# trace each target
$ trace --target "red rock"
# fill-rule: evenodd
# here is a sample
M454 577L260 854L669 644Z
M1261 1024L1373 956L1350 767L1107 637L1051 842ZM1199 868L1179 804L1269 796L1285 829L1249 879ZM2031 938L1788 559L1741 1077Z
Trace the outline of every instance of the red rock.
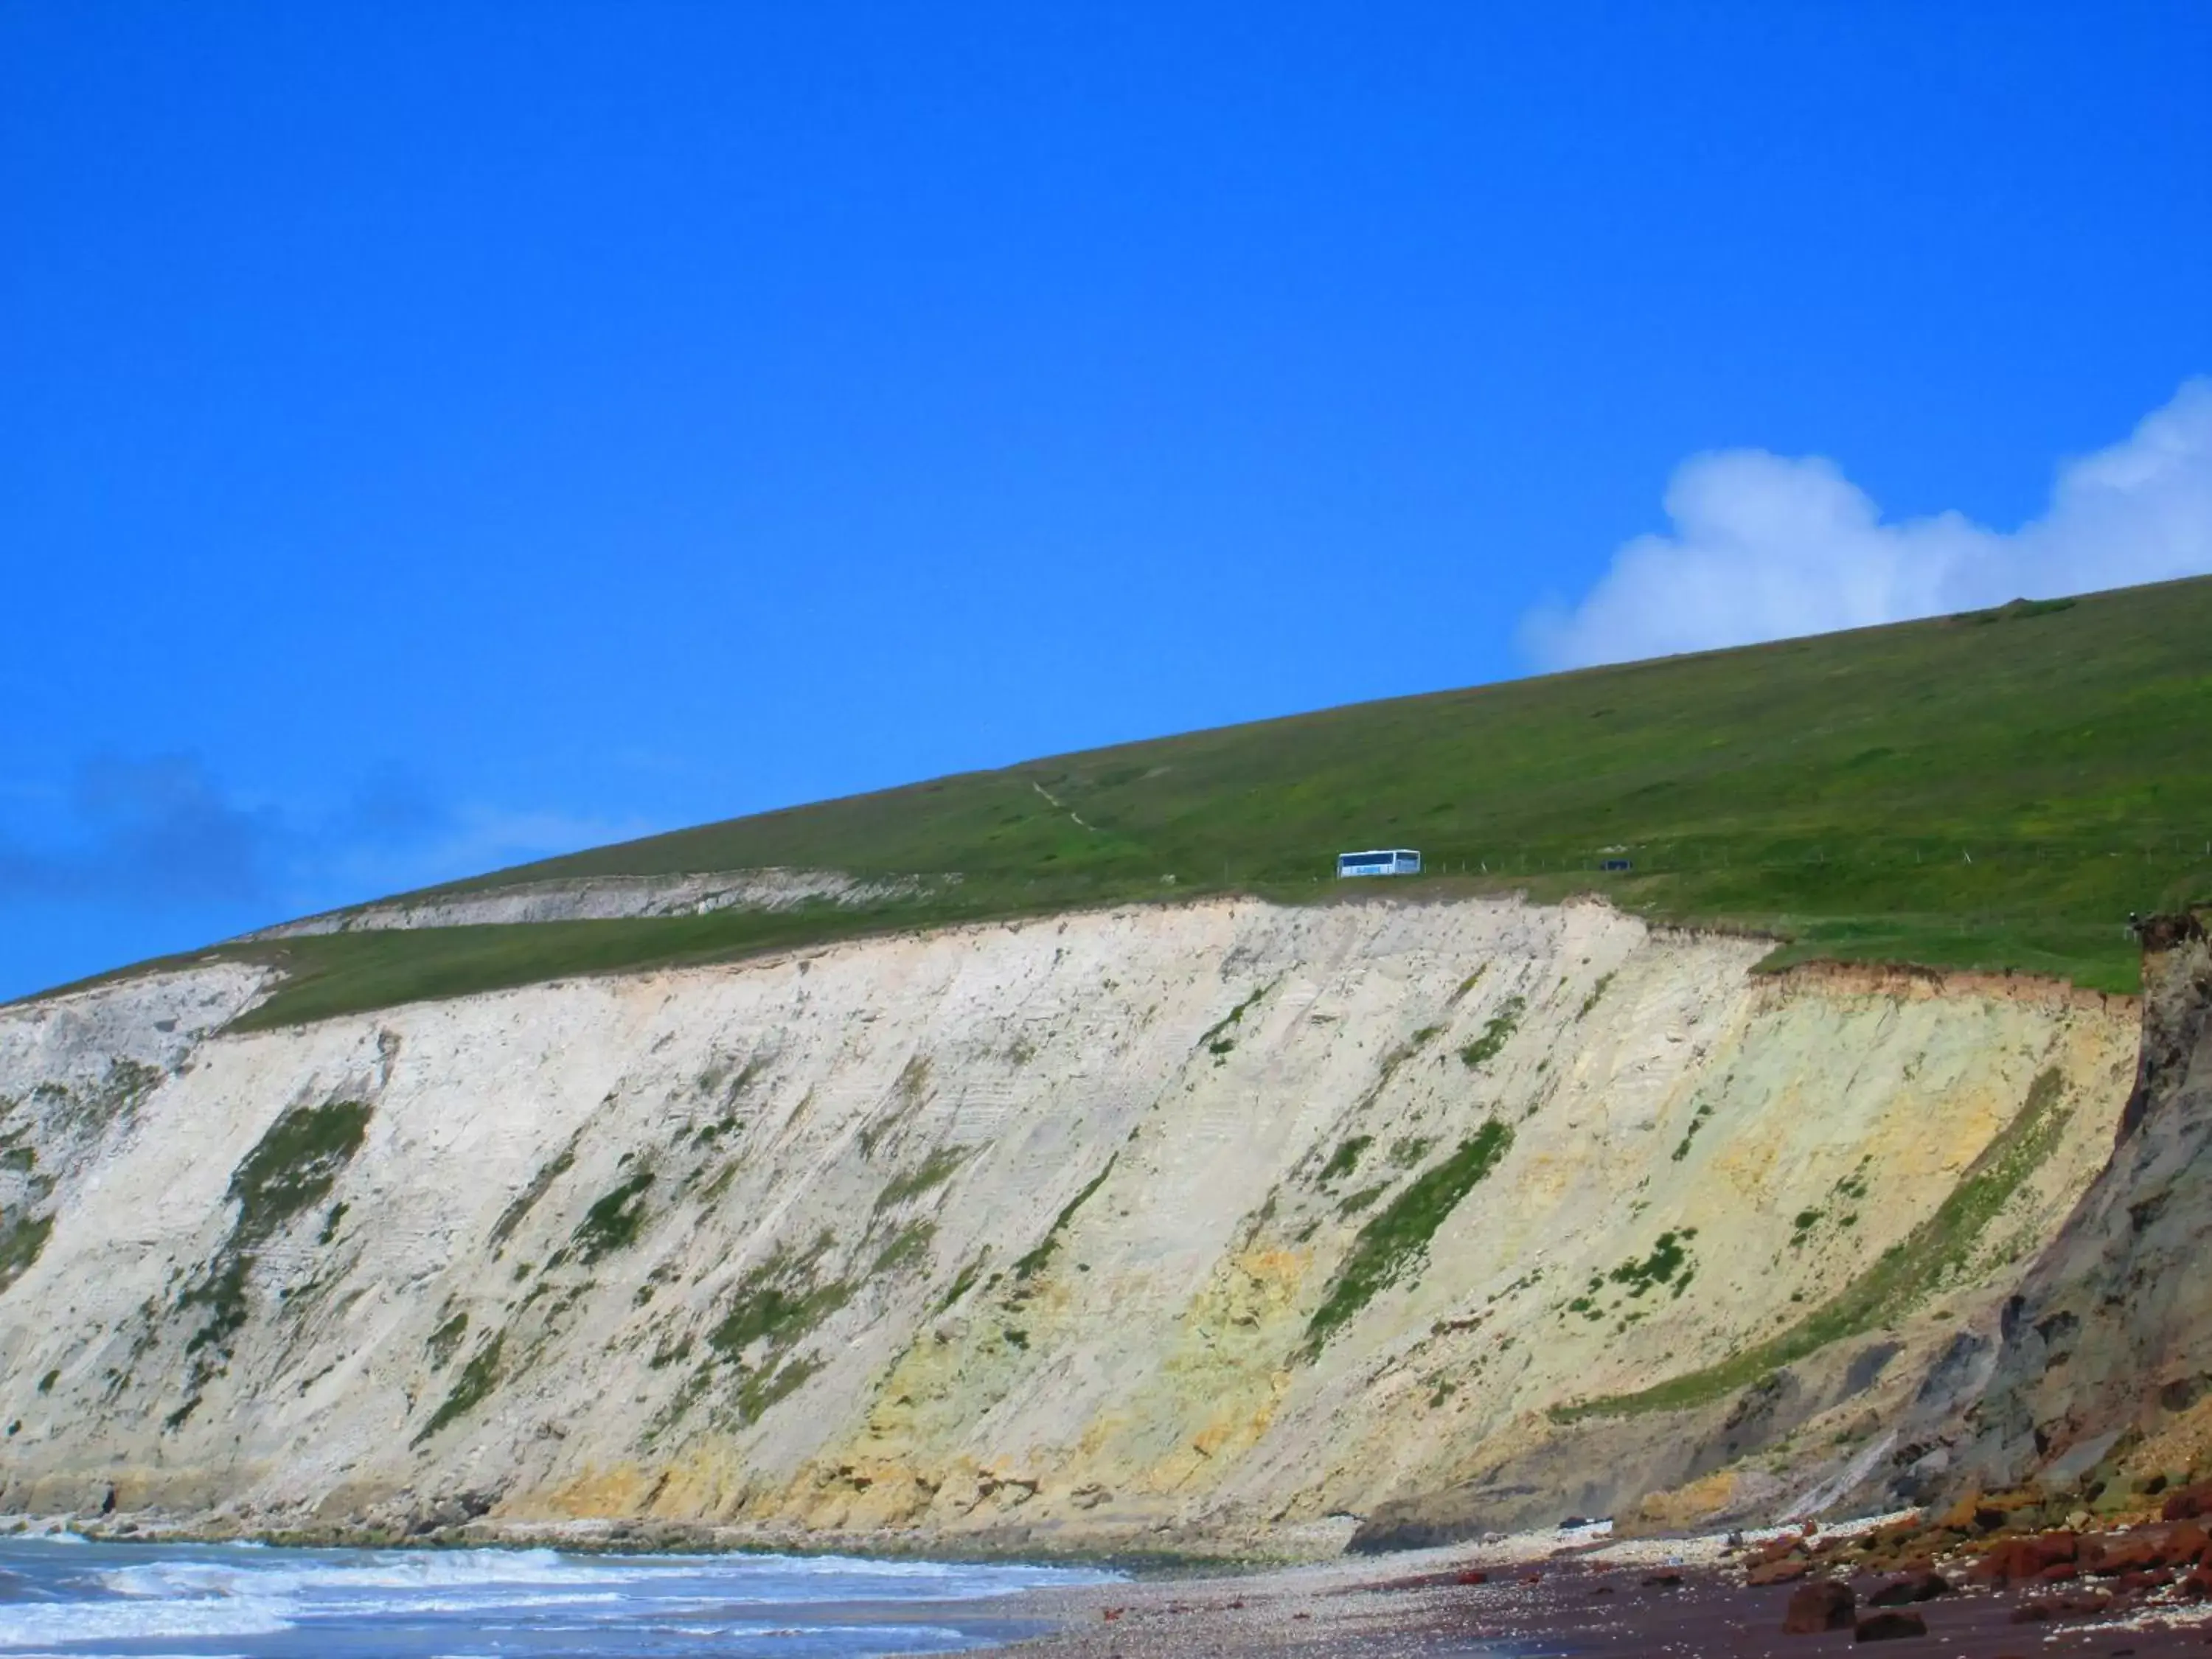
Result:
M1784 1634L1808 1634L1852 1627L1856 1614L1856 1596L1850 1588L1840 1583L1826 1580L1802 1586L1790 1595L1782 1629Z
M1802 1578L1811 1571L1812 1562L1802 1558L1777 1559L1753 1566L1746 1574L1746 1583L1754 1586L1764 1586L1794 1582Z
M2160 1564L2162 1551L2160 1543L2150 1539L2107 1536L2084 1540L2080 1565L2086 1573L2096 1576L2112 1576L2153 1568Z
M1952 1592L1953 1586L1939 1574L1931 1571L1906 1575L1881 1588L1869 1597L1869 1605L1878 1607L1889 1607L1919 1603Z
M2045 1568L2035 1575L2035 1582L2048 1583L2071 1582L2078 1577L2078 1568L2073 1563L2058 1563Z
M1924 1636L1928 1633L1924 1618L1919 1613L1891 1610L1875 1613L1857 1621L1855 1629L1855 1641L1865 1642Z
M2212 1574L2201 1569L2189 1574L2180 1581L2177 1588L2179 1595L2185 1600L2200 1601L2212 1597Z
M2168 1522L2189 1520L2212 1515L2212 1481L2205 1481L2184 1487L2168 1495L2161 1507L2161 1517Z
M2193 1522L2184 1522L2169 1530L2160 1547L2161 1564L2176 1569L2196 1565L2203 1559L2208 1551L2212 1551L2212 1534Z
M1472 1586L1486 1583L1488 1578L1487 1572L1479 1570L1463 1570L1456 1575L1455 1581L1458 1584Z
M1994 1546L1978 1559L1972 1571L1977 1578L2002 1584L2034 1578L2047 1567L2074 1562L2081 1546L2074 1533L2056 1532L2007 1539Z

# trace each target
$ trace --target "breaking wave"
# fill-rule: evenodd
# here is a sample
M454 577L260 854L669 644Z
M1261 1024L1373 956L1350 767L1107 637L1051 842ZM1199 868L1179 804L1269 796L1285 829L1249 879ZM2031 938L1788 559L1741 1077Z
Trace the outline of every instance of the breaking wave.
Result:
M118 1659L260 1659L300 1652L305 1633L323 1659L376 1655L398 1659L522 1659L618 1650L658 1659L706 1654L845 1659L890 1652L950 1652L1018 1634L992 1612L958 1607L1033 1587L1096 1582L1105 1575L1059 1568L835 1557L567 1555L553 1550L309 1551L234 1546L110 1546L61 1551L48 1540L0 1540L0 1655L118 1656Z

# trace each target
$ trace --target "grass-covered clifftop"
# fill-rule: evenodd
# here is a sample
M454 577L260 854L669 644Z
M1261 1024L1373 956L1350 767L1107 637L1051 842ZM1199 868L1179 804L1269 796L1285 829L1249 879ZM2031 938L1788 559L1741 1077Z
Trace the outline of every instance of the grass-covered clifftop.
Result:
M283 959L293 978L252 1020L263 1025L565 975L719 957L865 932L1231 889L1292 899L1334 896L1332 854L1369 844L1419 847L1432 872L1391 892L1519 889L1548 898L1592 888L1650 917L1769 931L1788 942L1778 960L1820 957L2037 971L2108 989L2133 989L2136 954L2124 916L2212 893L2212 580L2197 580L1877 629L1376 702L1077 754L702 826L489 875L447 891L556 878L793 866L867 873L958 873L951 887L874 907L334 935L225 949ZM1626 875L1596 869L1612 848L1634 866Z

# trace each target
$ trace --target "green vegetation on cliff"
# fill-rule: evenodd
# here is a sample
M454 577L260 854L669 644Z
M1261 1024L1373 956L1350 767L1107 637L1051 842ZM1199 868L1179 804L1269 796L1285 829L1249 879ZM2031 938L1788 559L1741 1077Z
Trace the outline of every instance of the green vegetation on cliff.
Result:
M495 1334L465 1364L450 1393L412 1438L410 1444L419 1448L451 1423L472 1411L493 1393L503 1377L502 1363L505 1333Z
M616 1251L628 1248L635 1240L646 1212L645 1195L655 1178L649 1170L641 1170L593 1203L571 1236L577 1261L587 1266Z
M1119 1157L1118 1152L1109 1157L1103 1167L1060 1209L1039 1243L1013 1264L1013 1272L1017 1281L1026 1281L1047 1267L1058 1249L1063 1234L1079 1210L1097 1192L1110 1174Z
M1309 1323L1304 1353L1310 1359L1378 1293L1425 1256L1430 1241L1439 1226L1512 1146L1513 1132L1508 1125L1492 1118L1449 1156L1414 1180L1361 1231Z
M296 1219L325 1198L365 1140L372 1109L361 1100L335 1100L287 1107L233 1172L227 1196L237 1205L236 1217L223 1243L177 1298L177 1310L204 1309L204 1316L185 1346L189 1362L184 1404L167 1419L171 1430L182 1425L200 1403L202 1390L228 1356L231 1340L247 1322L249 1285L261 1250ZM336 1215L326 1223L323 1242L335 1231Z
M372 1109L359 1100L336 1100L286 1109L234 1172L228 1194L240 1205L232 1241L242 1249L258 1248L302 1212L313 1206L332 1189L339 1174L362 1146Z
M52 1231L54 1220L52 1215L32 1217L19 1214L0 1217L0 1291L4 1290L35 1263Z
M2036 1078L2018 1115L1985 1148L1933 1215L1887 1249L1828 1301L1777 1335L1711 1366L1683 1374L1637 1392L1554 1407L1549 1414L1561 1423L1594 1416L1625 1416L1702 1405L1744 1388L1820 1348L1899 1320L1949 1283L1972 1260L1997 1215L2055 1151L2069 1115L2060 1073L2052 1068ZM1673 1270L1653 1271L1675 1236L1668 1234L1648 1263L1627 1266L1626 1273L1664 1283ZM1822 1220L1822 1212L1808 1210L1797 1216L1796 1244ZM1838 1189L1864 1196L1863 1179L1851 1176Z
M245 1023L261 1026L581 973L709 960L860 933L1234 889L1290 901L1336 896L1330 858L1340 848L1389 843L1421 848L1427 876L1356 884L1364 896L1518 890L1545 899L1593 890L1652 918L1765 931L1785 941L1776 962L1825 957L2045 972L2107 989L2133 989L2136 954L2124 919L2212 892L2212 769L2203 763L2212 709L2212 580L2197 580L1377 702L1039 761L704 826L486 876L449 892L539 880L791 866L878 874L957 874L960 879L897 902L647 920L352 933L223 948L283 962L289 983Z

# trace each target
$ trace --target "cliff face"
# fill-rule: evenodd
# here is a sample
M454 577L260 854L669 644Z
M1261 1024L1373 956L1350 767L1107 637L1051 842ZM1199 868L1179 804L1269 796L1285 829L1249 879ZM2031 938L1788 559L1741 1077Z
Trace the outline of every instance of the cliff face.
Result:
M221 1029L266 988L234 967L138 979L0 1013L0 1510L164 1507L275 1521L390 1516L450 1502L515 1517L646 1514L831 1532L890 1528L1018 1545L1340 1540L1360 1516L1380 1540L1627 1505L1662 1487L1685 1515L1787 1507L1864 1476L1917 1381L1963 1328L1987 1324L2105 1160L2135 1071L2136 1008L2047 987L1844 974L1753 976L1759 943L1658 933L1606 908L1488 902L1276 908L1246 901L1138 909L863 942L732 966L556 984L248 1036Z
M2160 918L2145 929L2144 1009L2139 1067L2108 1164L2007 1307L1989 1384L1971 1414L1962 1468L1969 1478L1994 1485L2041 1473L2066 1476L2087 1471L2114 1455L2154 1470L2190 1467L2212 1445L2212 1294L2204 1275L2212 1235L2212 945L2198 917Z

